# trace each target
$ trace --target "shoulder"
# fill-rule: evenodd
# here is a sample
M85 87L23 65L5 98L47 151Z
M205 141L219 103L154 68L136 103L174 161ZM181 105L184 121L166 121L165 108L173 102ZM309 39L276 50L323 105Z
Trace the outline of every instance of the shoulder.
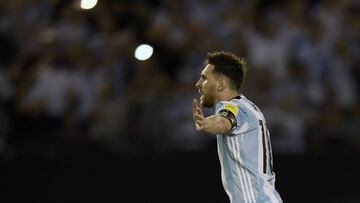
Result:
M232 101L219 101L216 105L216 113L217 113L222 110L224 109L229 111L235 115L237 115L239 111L240 108L238 103L231 100Z

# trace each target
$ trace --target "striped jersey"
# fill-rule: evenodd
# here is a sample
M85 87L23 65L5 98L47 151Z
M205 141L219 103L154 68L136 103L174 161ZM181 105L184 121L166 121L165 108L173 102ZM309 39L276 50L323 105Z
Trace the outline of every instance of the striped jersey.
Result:
M232 203L282 203L281 197L275 189L275 175L272 168L273 162L270 138L264 117L260 109L245 97L245 96L241 95L228 101L220 101L216 104L215 111L216 114L225 109L231 112L235 115L237 124L228 134L217 135L217 142L218 152L221 168L221 175L224 188Z

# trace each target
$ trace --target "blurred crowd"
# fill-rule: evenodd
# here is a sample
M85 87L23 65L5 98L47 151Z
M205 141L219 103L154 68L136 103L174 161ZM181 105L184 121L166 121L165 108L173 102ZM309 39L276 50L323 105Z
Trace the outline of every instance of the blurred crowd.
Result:
M265 114L270 129L274 152L280 153L305 153L310 151L325 152L337 146L345 146L360 150L360 110L359 106L360 58L360 2L355 0L293 0L289 1L245 0L238 1L224 0L186 0L182 1L164 0L100 0L95 8L90 10L80 10L78 0L7 0L0 3L0 154L26 154L54 156L63 151L91 146L113 151L128 152L179 150L201 150L213 145L214 137L196 134L192 120L192 99L199 96L194 86L203 67L203 61L207 52L218 50L231 51L245 58L250 66L246 83L242 90L244 95L255 102ZM133 57L135 48L144 42L154 46L154 54L148 61L138 61Z

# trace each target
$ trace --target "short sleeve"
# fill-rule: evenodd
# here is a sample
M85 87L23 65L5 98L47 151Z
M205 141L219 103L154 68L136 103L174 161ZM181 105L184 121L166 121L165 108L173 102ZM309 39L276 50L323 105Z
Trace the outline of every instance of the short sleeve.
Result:
M217 103L216 108L216 115L224 116L226 118L230 121L232 125L232 130L231 128L230 135L239 125L239 120L238 122L239 116L238 117L240 108L234 102L228 101L221 101Z
M216 104L216 114L218 114L221 110L225 110L224 109L229 111L235 116L237 116L239 112L239 108L234 102L228 101L221 101Z

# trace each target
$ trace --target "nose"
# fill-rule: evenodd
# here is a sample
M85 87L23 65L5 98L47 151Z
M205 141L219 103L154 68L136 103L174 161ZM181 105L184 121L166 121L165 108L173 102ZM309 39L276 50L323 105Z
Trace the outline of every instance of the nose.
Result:
M201 83L200 85L200 80L202 79L199 79L196 84L195 87L198 89L200 89Z

